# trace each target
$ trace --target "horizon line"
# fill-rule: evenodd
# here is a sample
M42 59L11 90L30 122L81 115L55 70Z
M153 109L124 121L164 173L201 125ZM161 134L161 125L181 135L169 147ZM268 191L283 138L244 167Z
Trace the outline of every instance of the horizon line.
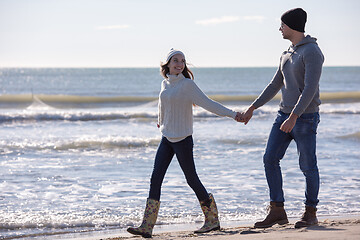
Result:
M161 66L0 66L0 69L21 68L54 68L71 69L98 68L109 68L107 69L114 68L158 68ZM276 68L279 67L275 65L273 66L194 66L190 65L189 67L190 69L203 68ZM323 65L323 67L360 67L360 65Z

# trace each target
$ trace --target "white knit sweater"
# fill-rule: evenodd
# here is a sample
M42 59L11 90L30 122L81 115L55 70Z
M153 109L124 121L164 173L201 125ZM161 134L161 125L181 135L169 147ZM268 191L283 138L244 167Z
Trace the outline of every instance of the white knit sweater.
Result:
M168 75L168 79L163 80L159 97L159 114L158 123L160 126L161 133L171 142L178 142L193 134L193 114L192 110L193 104L200 106L205 109L220 116L226 116L235 119L236 114L237 113L208 98L200 89L193 80L185 78L182 74L177 75Z

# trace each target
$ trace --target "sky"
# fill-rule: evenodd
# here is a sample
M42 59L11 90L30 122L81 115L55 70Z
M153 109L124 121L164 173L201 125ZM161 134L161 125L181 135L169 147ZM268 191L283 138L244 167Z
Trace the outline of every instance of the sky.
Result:
M0 67L157 67L171 48L181 49L185 54L187 62L196 67L258 67L277 66L281 53L289 47L290 41L282 39L279 29L281 15L287 10L298 7L303 8L309 16L305 29L306 33L318 39L318 43L325 56L325 66L360 66L360 0L303 0L299 1L287 0L160 0L0 0Z

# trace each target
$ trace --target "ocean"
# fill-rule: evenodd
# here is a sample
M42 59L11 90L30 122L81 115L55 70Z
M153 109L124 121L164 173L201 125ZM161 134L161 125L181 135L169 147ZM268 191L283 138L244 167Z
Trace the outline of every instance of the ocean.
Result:
M149 183L156 151L161 135L157 127L157 99L162 79L157 68L0 68L0 239L67 239L109 234L122 235L127 227L140 224L149 188ZM231 119L218 117L197 106L194 107L194 155L198 174L208 192L213 193L219 209L220 220L223 225L234 225L242 223L252 223L264 217L269 199L262 158L268 135L280 103L277 98L255 112L252 120L246 126ZM321 180L318 210L319 217L353 215L360 215L360 67L324 67L320 83L322 105L320 109L321 120L318 130L317 154ZM243 111L264 88L275 73L276 68L192 68L197 85L210 97L237 111ZM203 216L195 195L188 185L175 157L171 163L163 183L159 216L154 232L159 229L187 227L194 230L202 225ZM305 182L298 165L296 145L292 142L281 164L284 177L285 207L290 218L299 218L303 211L304 190Z

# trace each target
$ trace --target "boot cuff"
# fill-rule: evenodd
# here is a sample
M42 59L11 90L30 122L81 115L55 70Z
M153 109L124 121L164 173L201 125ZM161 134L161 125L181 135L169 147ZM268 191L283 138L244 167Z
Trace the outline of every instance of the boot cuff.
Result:
M280 207L284 207L284 203L282 202L275 202L271 201L270 204L271 206Z

